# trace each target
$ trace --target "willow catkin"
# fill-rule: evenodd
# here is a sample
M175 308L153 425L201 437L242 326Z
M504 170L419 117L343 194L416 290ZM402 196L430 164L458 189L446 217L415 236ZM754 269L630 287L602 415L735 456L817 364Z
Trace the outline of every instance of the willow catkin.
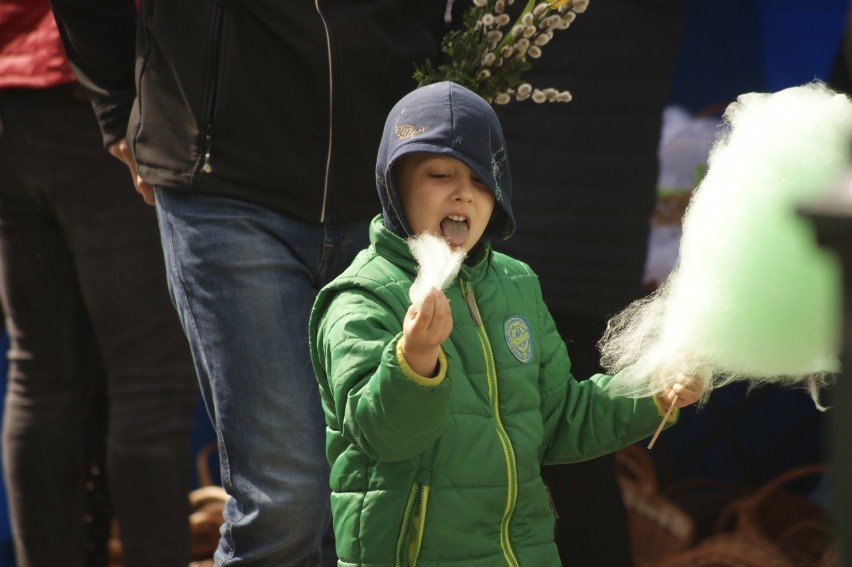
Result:
M797 213L797 206L815 201L829 190L849 165L850 142L852 138L852 104L848 98L818 82L770 93L745 93L726 109L721 130L709 156L707 175L696 190L684 217L680 256L673 272L658 290L612 318L601 341L602 365L617 377L610 383L610 393L637 398L655 394L677 373L697 375L705 382L704 400L714 388L736 380L809 387L818 406L818 388L839 370L841 311L841 270L836 258L817 244L812 224Z

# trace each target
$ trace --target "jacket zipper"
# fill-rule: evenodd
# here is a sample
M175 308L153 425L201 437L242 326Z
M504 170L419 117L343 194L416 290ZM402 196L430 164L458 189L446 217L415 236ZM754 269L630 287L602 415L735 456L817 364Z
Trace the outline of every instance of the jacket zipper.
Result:
M329 87L328 96L328 142L324 175L322 204L320 214L320 222L326 222L326 213L329 188L329 181L332 156L333 136L333 98L334 90L333 86L332 55L330 31L327 21L320 8L320 0L315 0L315 7L323 26L325 32L328 64L328 83Z
M495 424L497 434L503 449L506 466L508 491L506 505L501 523L500 534L500 541L506 563L511 567L518 567L519 564L513 550L509 533L509 524L516 506L518 487L516 457L509 437L502 422L499 409L499 396L494 355L476 303L473 287L460 279L459 283L474 323L481 346L486 365L486 372L490 406Z
M407 502L396 550L395 567L416 567L417 562L424 534L425 520L429 490L429 485L420 481L412 485Z
M214 130L213 125L219 81L219 71L223 39L224 19L225 8L223 3L217 2L215 8L213 31L210 68L211 85L207 92L206 107L206 125L202 149L203 153L202 171L208 174L212 172L211 157Z

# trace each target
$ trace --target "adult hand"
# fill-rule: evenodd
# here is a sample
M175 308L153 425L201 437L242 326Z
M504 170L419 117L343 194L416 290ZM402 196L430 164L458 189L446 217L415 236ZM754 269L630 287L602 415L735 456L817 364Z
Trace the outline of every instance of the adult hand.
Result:
M155 194L153 186L145 182L138 174L136 161L130 151L125 138L123 138L118 141L111 144L107 147L108 152L115 157L126 164L130 170L136 191L141 195L145 203L149 205L155 205Z
M440 290L433 288L426 297L418 311L414 306L409 307L403 325L403 334L401 345L402 352L411 369L420 376L431 377L435 375L441 345L449 336L453 327L451 311L448 299Z

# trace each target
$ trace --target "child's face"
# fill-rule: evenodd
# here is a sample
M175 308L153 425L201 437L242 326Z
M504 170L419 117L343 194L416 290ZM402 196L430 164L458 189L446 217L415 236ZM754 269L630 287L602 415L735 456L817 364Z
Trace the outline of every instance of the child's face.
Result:
M418 234L427 231L446 238L452 247L470 251L480 239L488 224L494 207L495 199L488 186L464 163L454 158L425 153L412 153L402 157L396 165L398 187L404 215L413 233Z

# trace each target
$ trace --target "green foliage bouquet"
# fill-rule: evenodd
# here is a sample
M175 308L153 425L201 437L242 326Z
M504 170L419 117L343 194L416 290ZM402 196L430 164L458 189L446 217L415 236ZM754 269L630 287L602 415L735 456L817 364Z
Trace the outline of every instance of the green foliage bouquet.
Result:
M440 81L453 81L474 91L490 103L506 104L513 99L520 101L530 98L536 102L567 102L571 100L571 92L548 88L536 88L523 80L523 74L533 66L529 60L541 57L543 47L551 41L555 32L569 27L578 14L586 10L589 0L529 0L517 16L512 16L514 0L473 0L472 4L463 14L461 27L447 32L442 40L442 50L447 56L448 62L435 67L428 59L423 66L416 66L414 77L421 86Z

